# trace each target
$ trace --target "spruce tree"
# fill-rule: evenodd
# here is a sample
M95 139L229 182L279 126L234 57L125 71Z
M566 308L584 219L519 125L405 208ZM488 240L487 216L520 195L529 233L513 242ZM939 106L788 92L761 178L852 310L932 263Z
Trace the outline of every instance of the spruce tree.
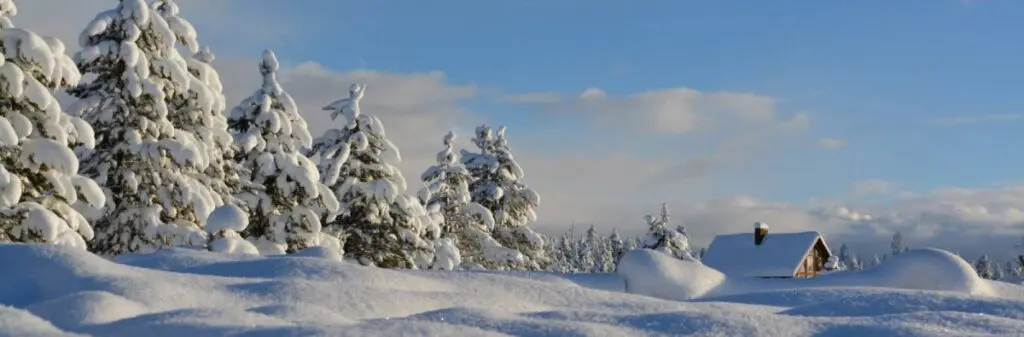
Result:
M892 241L890 245L892 257L899 254L907 249L903 246L902 239L902 235L900 232L896 232L893 236Z
M646 238L643 243L643 247L647 249L657 250L673 256L679 259L690 260L695 260L690 250L688 238L673 229L669 227L671 216L668 210L667 204L663 203L661 213L659 217L655 217L649 214L645 217L648 227L648 232Z
M983 254L974 264L975 269L977 272L979 277L986 279L994 279L994 274L993 267L991 262L987 256L987 254Z
M300 152L311 145L311 140L305 121L300 115L294 101L277 80L278 61L274 53L267 49L259 66L263 81L262 86L232 110L228 123L239 149L236 158L241 164L244 171L249 173L248 181L263 187L263 192L251 191L241 195L248 205L249 213L249 224L242 235L254 243L263 254L291 253L308 247L321 245L323 238L321 233L322 220L330 221L339 209L338 201L327 187L320 182L320 176L313 162Z
M174 33L179 46L187 53L176 66L186 69L183 74L188 76L178 80L187 84L187 90L167 97L169 112L169 119L175 127L187 132L200 149L207 168L194 177L213 190L214 202L219 205L228 203L243 207L247 205L236 197L244 191L251 191L259 188L241 179L245 173L234 159L235 153L232 135L229 131L226 113L226 102L219 75L212 65L215 55L206 47L200 47L195 29L187 20L181 17L178 5L173 0L157 0L151 5L167 23L169 27Z
M622 238L617 229L613 229L613 230L609 239L610 248L612 256L612 269L616 266L621 259L622 255L626 252L625 247L625 243Z
M444 216L443 236L454 238L463 257L464 263L488 269L498 269L511 263L521 263L523 259L522 254L504 247L493 238L491 233L496 226L491 211L478 203L472 201L469 186L471 179L470 173L460 161L459 156L454 149L455 133L449 132L443 139L444 149L437 154L437 164L430 167L422 174L421 178L425 185L420 194L426 201L426 206L439 208Z
M851 255L849 249L845 243L840 246L839 255L838 253L839 262L838 260L839 265L839 269L844 270L848 269L852 269L854 267L850 264Z
M17 8L12 1L0 1L0 53L0 172L0 242L20 242L51 243L86 248L86 241L93 238L93 230L85 217L72 206L82 200L97 208L104 207L105 197L95 181L78 175L79 160L70 147L76 145L93 146L92 128L80 119L64 113L50 91L78 84L80 75L73 61L64 54L64 44L57 39L39 36L28 30L13 27L9 17L16 14Z
M1022 270L1018 262L1010 260L1012 261L1006 261L1004 275L1012 277L1020 277Z
M597 255L599 247L596 246L599 244L597 237L596 230L592 224L584 233L584 236L580 239L579 244L580 248L578 252L581 264L579 268L581 272L589 273L597 269Z
M473 201L482 205L492 212L495 222L493 236L500 245L519 252L524 255L523 261L509 264L507 268L536 270L544 267L548 262L545 258L543 237L528 227L529 222L536 221L535 207L539 206L539 195L521 181L524 175L521 167L515 160L507 144L505 127L501 127L494 131L485 124L476 128L476 133L472 141L478 148L478 154L462 150L462 161L473 177L469 187Z
M343 115L342 127L329 130L315 141L310 155L319 161L319 168L325 183L343 205L339 217L325 223L326 231L344 239L345 256L362 264L388 268L413 268L424 267L424 256L432 256L434 234L441 232L435 229L437 224L417 198L405 195L406 183L400 171L393 164L401 160L398 149L386 138L386 132L380 120L372 115L360 113L359 103L364 94L365 86L352 85L348 97L325 106L324 110L330 111L333 119Z
M184 63L174 51L175 37L165 21L141 0L120 0L117 7L99 14L88 25L80 39L83 49L74 56L79 69L91 79L67 91L72 96L79 99L74 108L95 130L95 148L91 151L82 151L81 173L92 178L107 191L108 200L106 208L95 223L96 237L89 246L98 254L117 254L127 252L146 251L179 244L205 244L204 234L200 228L202 221L214 206L208 202L211 194L208 188L192 178L195 173L206 168L201 151L185 132L175 129L168 119L167 97L187 91L187 71L178 65Z

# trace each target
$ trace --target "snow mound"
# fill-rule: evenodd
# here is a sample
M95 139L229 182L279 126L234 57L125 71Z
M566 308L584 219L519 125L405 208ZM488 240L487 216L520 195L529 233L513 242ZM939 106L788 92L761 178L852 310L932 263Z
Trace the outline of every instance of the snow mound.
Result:
M50 337L73 336L84 336L86 335L67 333L62 331L49 322L27 311L0 305L0 337Z
M725 275L698 262L677 259L669 255L648 249L639 249L628 252L624 255L616 269L616 273L624 278L626 292L660 298L676 300L688 300L703 296L707 292L723 284L726 280Z
M960 292L975 295L991 296L993 292L988 281L980 278L970 264L961 258L947 251L930 248L910 250L892 257L885 262L873 268L857 272L829 274L818 279L822 283L839 286L869 286L895 288Z
M47 301L28 306L27 309L38 316L47 317L58 327L76 327L95 324L103 324L137 316L149 312L148 308L139 303L118 295L104 291L82 291Z

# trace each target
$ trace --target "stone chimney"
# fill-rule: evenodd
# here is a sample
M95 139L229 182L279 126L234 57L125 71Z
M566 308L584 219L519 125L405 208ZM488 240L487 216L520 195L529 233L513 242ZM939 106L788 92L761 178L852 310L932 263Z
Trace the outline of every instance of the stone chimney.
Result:
M766 237L768 233L769 226L762 222L756 222L754 225L754 245L761 245Z

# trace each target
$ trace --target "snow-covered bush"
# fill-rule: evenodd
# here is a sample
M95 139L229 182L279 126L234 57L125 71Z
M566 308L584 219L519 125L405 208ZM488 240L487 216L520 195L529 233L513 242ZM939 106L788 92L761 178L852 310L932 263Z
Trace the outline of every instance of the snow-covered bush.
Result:
M176 37L167 22L141 0L121 0L116 8L98 14L87 26L80 36L81 50L74 56L78 67L90 79L67 91L78 100L71 112L81 115L95 130L95 148L90 151L83 151L81 173L92 178L107 191L108 198L107 207L95 223L96 237L89 245L97 254L116 254L125 252L148 251L162 247L186 244L202 245L206 241L199 225L214 206L210 190L190 176L205 169L206 162L195 142L183 132L174 128L168 118L167 96L187 91L187 71L178 65L184 62L173 51Z
M526 258L521 262L511 263L507 267L517 269L540 269L550 263L543 249L545 245L542 236L527 226L531 222L536 220L535 208L539 205L540 195L520 181L523 177L523 170L515 160L507 144L504 127L499 127L495 133L486 124L476 128L476 135L472 140L480 152L474 153L462 150L462 162L468 170L473 178L469 186L472 202L477 203L490 210L493 215L495 224L492 230L493 237L501 246L521 253Z
M208 249L215 252L234 254L247 254L258 255L259 251L256 246L241 237L240 233L244 231L248 225L248 217L243 210L234 205L228 204L216 208L208 217L205 221L206 226L205 229L209 238Z
M92 128L80 119L65 114L52 94L52 90L77 84L81 77L72 60L65 54L63 43L57 39L39 36L28 30L13 27L8 16L16 13L17 9L12 1L0 1L0 103L3 107L0 111L0 241L51 243L86 248L86 240L93 239L93 229L83 215L72 206L103 208L106 199L101 189L93 180L78 175L79 161L70 147L76 145L93 146Z
M374 116L361 113L359 104L366 87L353 83L348 96L324 107L336 121L340 116L341 128L330 129L314 141L310 157L317 160L323 183L330 188L343 206L339 217L325 222L325 231L343 237L346 257L362 264L390 268L420 268L429 266L432 256L433 242L441 234L436 210L427 210L417 198L405 195L406 182L400 171L393 164L401 161L399 151L386 137L386 132L380 120Z
M263 86L231 111L229 126L240 149L237 158L241 163L244 171L250 174L247 180L263 187L263 191L248 191L239 195L248 204L250 224L242 235L254 242L263 254L290 253L320 244L322 222L332 220L339 207L338 201L326 186L320 182L320 176L314 164L300 152L310 146L311 138L305 121L299 114L295 103L291 96L283 90L277 79L278 61L273 52L268 50L264 52L259 68L263 78Z

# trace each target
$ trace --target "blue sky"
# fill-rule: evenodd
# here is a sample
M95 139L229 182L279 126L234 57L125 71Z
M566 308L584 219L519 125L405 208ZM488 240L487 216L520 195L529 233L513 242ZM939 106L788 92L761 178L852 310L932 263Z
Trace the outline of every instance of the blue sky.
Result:
M966 125L933 125L931 119L1019 113L1024 101L1015 82L1024 77L1024 50L1014 42L1024 31L1018 13L1024 12L1024 2L920 1L834 2L777 1L754 4L748 2L648 1L640 4L606 1L524 1L510 2L440 1L311 2L291 15L302 16L326 12L336 15L310 27L333 39L301 48L305 56L336 68L369 67L398 73L442 69L453 82L471 82L508 92L551 91L573 95L590 86L599 86L612 95L675 87L688 87L704 91L752 92L780 98L782 113L809 110L814 113L812 134L846 140L850 144L839 153L807 148L780 154L772 164L792 173L780 176L795 188L760 190L762 196L793 201L842 192L850 182L871 177L895 181L910 190L922 191L946 185L981 186L1019 178L1022 162L1012 151L1021 137L1015 121ZM525 109L488 106L503 122L523 128L538 128ZM817 171L807 186L797 187L808 180L807 170Z
M976 0L838 1L498 1L370 1L288 0L177 0L205 43L213 49L229 101L236 101L256 87L255 59L265 47L274 49L288 69L281 77L316 134L330 125L318 107L341 96L351 82L369 82L366 110L379 115L405 158L400 167L411 182L432 161L444 133L453 128L465 140L476 123L508 124L511 145L527 174L527 182L543 196L536 228L554 234L576 222L636 234L643 232L642 216L668 201L700 246L718 233L747 230L754 221L766 221L779 230L818 230L839 241L861 244L859 251L884 251L888 236L899 230L910 245L934 245L971 253L1010 251L1010 242L1024 234L1024 161L1014 154L1024 138L1024 99L1018 83L1024 76L1024 47L1014 42L1024 35L1024 2ZM21 3L17 23L71 41L94 13L112 6L107 0L41 0Z

